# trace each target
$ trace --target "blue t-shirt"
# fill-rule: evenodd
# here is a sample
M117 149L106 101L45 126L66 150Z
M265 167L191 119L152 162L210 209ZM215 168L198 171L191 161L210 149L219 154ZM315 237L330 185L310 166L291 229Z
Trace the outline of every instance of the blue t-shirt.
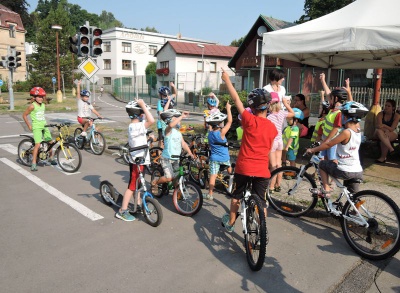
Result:
M157 124L157 128L160 129L162 128L162 121L159 116L162 111L163 113L163 108L161 102L161 101L160 99L157 103L157 111L158 117Z
M226 136L223 140L221 137L221 133L219 129L218 131L210 131L208 134L208 143L210 147L211 153L210 157L210 161L225 162L230 160L229 152L227 147L217 144L215 143L226 143L227 141Z

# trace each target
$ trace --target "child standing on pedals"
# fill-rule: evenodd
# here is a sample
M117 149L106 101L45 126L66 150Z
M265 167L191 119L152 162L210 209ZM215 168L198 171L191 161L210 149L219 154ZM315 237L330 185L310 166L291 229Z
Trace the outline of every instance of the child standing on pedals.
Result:
M267 205L266 200L266 193L270 176L270 172L268 168L269 162L269 154L273 141L277 134L276 126L266 118L271 98L270 94L265 89L255 89L250 92L247 98L247 101L254 115L246 111L240 99L238 94L234 88L228 74L222 68L222 79L226 84L229 93L242 117L243 136L241 145L235 168L234 180L236 184L236 188L232 195L230 207L230 212L222 216L222 223L228 232L233 232L237 213L239 209L241 197L242 199L248 182L252 182L252 192L258 195L263 202L265 214Z
M131 148L148 144L146 134L147 130L155 121L149 110L150 109L141 98L138 100L129 102L126 106L126 110L131 120L128 129L128 141ZM124 194L121 207L115 215L118 218L124 221L134 221L135 217L129 213L128 206L135 190L137 189L136 182L139 176L139 173L135 162L129 162L130 174L130 178L128 186ZM143 158L146 153L143 163L140 167L141 173L146 165L150 164L150 158L148 150L143 149L141 150L131 152L132 159L139 158ZM141 200L139 195L138 202L138 207L141 207ZM141 114L145 114L146 119L144 122Z
M319 152L336 145L337 162L329 160L324 160L319 163L320 172L323 185L323 190L319 191L317 195L328 199L328 206L331 211L334 209L332 205L331 194L331 187L329 183L329 175L337 179L344 179L344 185L347 186L350 192L354 193L358 192L359 183L353 183L349 184L351 179L362 179L363 170L359 158L359 150L361 142L360 120L367 114L369 110L361 104L351 101L341 105L341 110L344 117L344 130L337 136L331 140L323 142L320 146L306 150L309 153Z
M283 145L284 147L282 157L286 165L286 160L288 160L291 166L296 166L296 159L299 147L299 143L300 133L298 125L297 127L298 122L302 120L303 116L303 112L297 108L293 108L294 113L293 117L288 119L288 124L284 130L282 137L283 141ZM292 179L292 175L284 174L284 179Z
M216 178L219 172L221 165L229 166L227 171L231 174L232 170L230 162L230 157L228 149L227 144L226 134L229 130L231 126L232 122L231 105L227 101L226 107L227 111L227 115L220 112L214 113L210 115L206 118L206 123L213 128L209 131L208 138L208 142L211 152L209 160L210 175L209 184L209 190L208 194L203 194L203 198L210 200L213 200L213 192L215 185ZM227 122L225 126L223 126L223 122L227 119Z

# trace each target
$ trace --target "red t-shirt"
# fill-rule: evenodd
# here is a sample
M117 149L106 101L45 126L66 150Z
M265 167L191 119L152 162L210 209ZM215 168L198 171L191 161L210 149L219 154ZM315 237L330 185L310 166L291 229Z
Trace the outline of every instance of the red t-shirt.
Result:
M266 118L256 116L246 111L242 112L242 121L243 133L242 142L238 157L237 159L235 172L242 175L268 178L270 177L269 164L269 153L274 140L278 133L274 124Z

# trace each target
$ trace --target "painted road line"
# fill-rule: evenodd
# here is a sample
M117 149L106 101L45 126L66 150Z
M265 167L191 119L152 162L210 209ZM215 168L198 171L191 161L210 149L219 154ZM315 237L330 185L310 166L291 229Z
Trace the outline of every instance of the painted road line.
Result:
M0 158L0 161L7 165L24 176L31 181L39 186L52 195L57 198L71 207L79 213L93 221L99 220L104 218L104 217L96 213L80 203L73 199L69 197L55 188L51 186L36 176L20 167L20 166L14 163L6 158Z
M13 135L0 136L0 139L5 138L9 138L18 137L22 135L32 135L32 133L26 133L24 134L23 134L19 135L21 134Z

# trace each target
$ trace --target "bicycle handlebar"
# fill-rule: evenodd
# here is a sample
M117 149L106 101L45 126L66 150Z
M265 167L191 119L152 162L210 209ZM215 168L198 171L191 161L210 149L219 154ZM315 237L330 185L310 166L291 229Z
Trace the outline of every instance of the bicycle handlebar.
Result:
M130 152L131 152L139 150L148 148L148 144L136 147L131 148L127 148L123 146L109 146L108 149L113 150L125 150L125 149Z
M69 122L64 122L66 123L54 124L49 124L44 126L47 127L55 127L60 128L66 126L70 127L69 126L72 124Z

